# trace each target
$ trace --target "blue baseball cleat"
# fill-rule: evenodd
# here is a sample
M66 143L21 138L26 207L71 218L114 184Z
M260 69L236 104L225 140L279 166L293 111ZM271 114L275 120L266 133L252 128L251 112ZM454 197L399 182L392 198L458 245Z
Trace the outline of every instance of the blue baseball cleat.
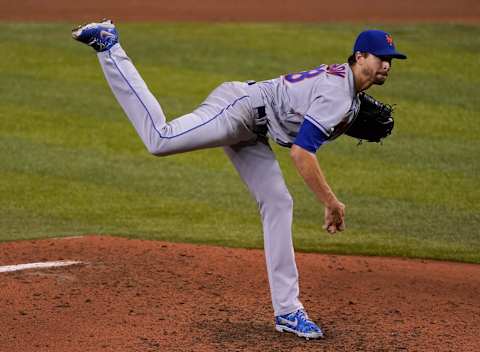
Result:
M313 339L322 338L324 337L322 330L312 321L308 317L306 313L302 308L292 313L275 317L275 327L277 331L282 332L290 332L296 334L297 336L306 338L307 340L311 338Z
M72 30L72 37L76 40L86 44L94 48L97 52L101 52L109 50L114 45L118 43L118 34L114 24L111 20L104 20L100 23L92 23L80 26Z

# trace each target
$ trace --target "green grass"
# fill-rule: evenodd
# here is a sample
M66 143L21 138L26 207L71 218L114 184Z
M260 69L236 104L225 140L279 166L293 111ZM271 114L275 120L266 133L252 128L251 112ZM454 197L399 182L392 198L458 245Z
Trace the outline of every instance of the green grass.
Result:
M70 24L16 24L0 23L0 122L0 240L28 239L83 234L112 234L133 237L245 247L262 247L262 234L255 203L221 150L201 151L158 159L148 154L109 91L95 56L90 49L70 40ZM455 260L480 263L480 136L478 88L480 84L480 27L442 24L420 25L376 25L392 32L398 48L409 55L409 61L395 61L389 81L384 87L374 87L370 93L387 102L396 103L396 129L384 145L357 145L353 139L343 137L319 151L318 158L332 187L347 206L347 232L333 237L322 232L323 210L295 172L286 149L274 147L295 201L294 236L297 250L372 255L386 255ZM357 34L365 25L239 24L119 24L122 42L170 118L189 112L219 83L230 80L266 79L327 63L344 62Z

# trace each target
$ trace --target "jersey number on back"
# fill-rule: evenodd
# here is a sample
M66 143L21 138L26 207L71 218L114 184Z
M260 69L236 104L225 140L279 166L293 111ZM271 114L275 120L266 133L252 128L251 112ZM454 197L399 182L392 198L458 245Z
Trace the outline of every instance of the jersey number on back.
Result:
M306 79L315 77L324 72L337 76L344 78L346 73L346 68L344 65L334 64L329 66L325 65L322 65L318 67L308 71L304 71L296 73L292 73L284 76L285 80L291 83L296 83L302 81Z

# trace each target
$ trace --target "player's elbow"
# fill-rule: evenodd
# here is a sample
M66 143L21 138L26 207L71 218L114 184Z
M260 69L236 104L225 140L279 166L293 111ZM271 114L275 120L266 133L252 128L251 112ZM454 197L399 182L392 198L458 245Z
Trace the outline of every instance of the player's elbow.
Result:
M295 162L299 157L300 153L299 148L300 150L300 147L294 144L293 144L290 150L290 156Z
M290 151L290 155L296 165L302 162L305 158L310 157L312 153L305 149L295 144L293 144Z

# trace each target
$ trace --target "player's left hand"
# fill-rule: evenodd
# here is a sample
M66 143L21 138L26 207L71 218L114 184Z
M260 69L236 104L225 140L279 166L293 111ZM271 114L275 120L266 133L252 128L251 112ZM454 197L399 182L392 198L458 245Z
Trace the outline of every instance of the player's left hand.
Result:
M334 203L327 206L325 206L325 222L323 226L324 230L331 234L335 234L338 230L340 232L345 230L345 205L339 201L337 199Z

